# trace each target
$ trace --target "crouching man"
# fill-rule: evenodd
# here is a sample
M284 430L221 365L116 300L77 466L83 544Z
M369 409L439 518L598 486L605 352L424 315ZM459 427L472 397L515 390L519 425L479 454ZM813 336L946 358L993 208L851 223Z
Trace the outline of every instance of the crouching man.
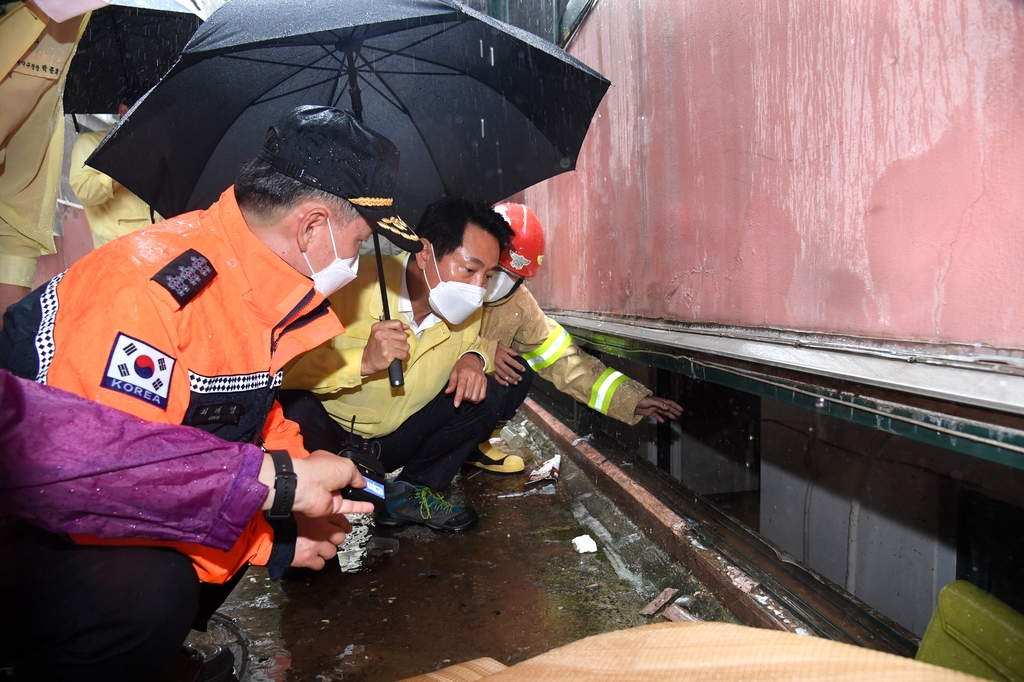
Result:
M345 331L325 298L350 279L349 265L361 244L382 221L401 222L389 211L399 157L396 146L343 111L306 105L292 110L268 130L261 156L243 165L236 180L208 210L185 214L105 244L7 310L0 340L0 366L21 377L48 384L154 422L195 426L230 441L260 443L275 454L275 467L287 490L292 458L308 458L296 425L285 419L275 399L286 362ZM316 519L290 512L292 503L282 494L275 514L253 516L229 550L189 543L72 535L74 545L40 531L24 538L16 551L33 559L18 586L21 612L4 611L17 638L17 679L131 680L156 679L158 668L172 663L190 628L202 629L250 564L268 567L273 578L291 566L320 568L350 527L340 514Z
M490 432L502 401L494 397L495 380L484 373L490 369L480 343L481 307L488 282L512 233L507 223L488 206L448 197L429 206L415 230L420 237L417 253L387 258L383 264L389 310L399 312L397 319L382 322L383 307L380 284L372 256L364 256L357 280L331 299L331 306L347 329L345 334L301 357L285 376L284 388L312 390L281 392L286 415L300 424L310 448L314 434L320 434L317 447L340 448L348 437L366 439L379 443L380 459L388 471L404 468L395 481L385 484L386 510L376 516L381 525L422 524L438 530L465 531L477 523L476 511L446 502L443 493L477 443ZM389 382L388 368L394 358L403 361L405 386L395 390Z
M681 416L682 407L672 400L655 396L646 386L605 365L597 358L581 350L565 329L545 314L524 284L525 280L535 277L544 258L545 240L542 225L532 210L523 204L505 203L494 207L508 222L514 232L510 246L502 252L499 271L492 278L485 300L481 333L486 353L495 359L494 376L505 399L499 421L510 419L525 399L535 373L552 382L556 388L601 413L634 426L644 417L653 417L660 422ZM466 459L468 464L499 473L514 473L525 468L521 457L502 453L485 441Z

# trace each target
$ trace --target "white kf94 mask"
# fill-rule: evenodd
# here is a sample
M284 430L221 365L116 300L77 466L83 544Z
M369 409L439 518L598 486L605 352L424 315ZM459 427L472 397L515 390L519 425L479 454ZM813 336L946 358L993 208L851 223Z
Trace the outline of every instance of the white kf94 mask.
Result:
M356 278L358 272L359 260L358 253L350 259L341 259L338 255L329 217L327 221L330 238L335 256L334 260L327 266L318 272L314 271L304 251L303 256L312 273L314 288L326 298Z
M427 285L429 290L428 301L431 308L435 313L445 319L449 324L456 325L460 324L482 306L486 289L472 284L442 280L440 275L436 259L433 255L433 248L431 254L439 280L438 286L431 288L428 281ZM424 272L424 280L427 281Z

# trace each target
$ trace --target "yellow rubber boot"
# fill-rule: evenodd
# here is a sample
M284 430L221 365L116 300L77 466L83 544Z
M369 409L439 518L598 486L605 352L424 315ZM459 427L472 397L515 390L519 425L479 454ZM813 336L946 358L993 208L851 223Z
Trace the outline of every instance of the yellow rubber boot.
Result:
M488 440L479 445L477 451L471 454L465 463L495 473L508 474L521 473L525 467L524 459L517 455L508 455L497 448ZM500 432L495 431L495 437Z

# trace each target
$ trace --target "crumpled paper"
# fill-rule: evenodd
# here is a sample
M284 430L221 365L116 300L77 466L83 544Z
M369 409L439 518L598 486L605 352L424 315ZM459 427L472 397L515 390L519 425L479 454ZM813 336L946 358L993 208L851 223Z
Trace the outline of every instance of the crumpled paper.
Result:
M589 553L598 551L596 543L592 537L586 534L572 539L573 548L579 553Z
M560 466L560 455L557 455L546 461L541 467L534 471L529 476L529 482L533 482L548 479L558 481Z

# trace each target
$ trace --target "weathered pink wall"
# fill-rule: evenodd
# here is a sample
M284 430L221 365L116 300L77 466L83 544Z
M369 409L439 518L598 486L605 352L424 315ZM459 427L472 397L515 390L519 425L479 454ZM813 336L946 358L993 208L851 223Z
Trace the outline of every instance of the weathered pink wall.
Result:
M525 192L549 232L548 261L532 289L544 305L709 323L786 328L877 337L1024 347L1024 2L1007 0L600 0L569 50L611 79L614 85L597 113L576 171Z

